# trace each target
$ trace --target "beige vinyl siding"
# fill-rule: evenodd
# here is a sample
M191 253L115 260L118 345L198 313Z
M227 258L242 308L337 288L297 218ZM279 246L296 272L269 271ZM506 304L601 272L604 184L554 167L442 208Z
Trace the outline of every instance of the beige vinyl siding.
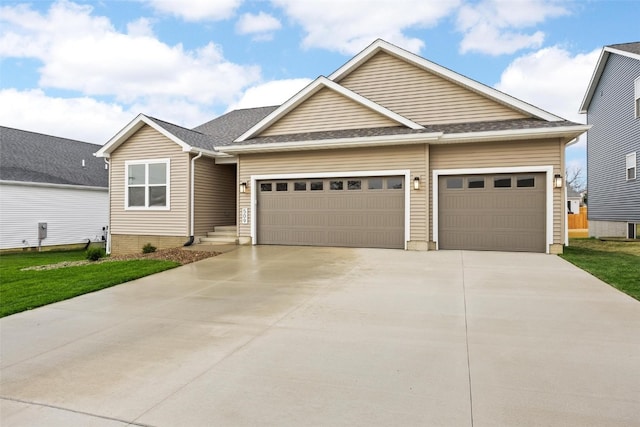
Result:
M399 126L398 123L368 108L363 106L328 88L323 88L259 135L264 136L335 130Z
M485 168L502 167L535 166L553 166L554 174L561 173L562 152L564 148L563 144L557 139L548 140L516 141L489 143L457 144L441 145L430 145L430 170L445 169ZM553 243L564 243L563 219L564 213L563 190L555 189L553 195L553 210L554 214L553 229ZM430 188L429 201L429 210L433 209L433 195ZM430 218L429 230L432 230L432 218ZM434 237L430 234L430 241Z
M239 180L249 182L252 175L264 175L297 173L304 174L334 172L340 177L349 176L348 172L357 171L370 171L410 169L412 178L419 175L421 182L421 190L410 190L411 217L411 240L426 241L427 231L427 198L428 178L426 170L428 145L420 145L332 150L327 150L241 155L239 159ZM253 214L250 207L250 193L240 194L240 208L249 208L249 216ZM240 236L250 236L250 218L249 223L239 225ZM410 181L405 185L413 185Z
M337 83L395 112L421 124L449 123L515 119L526 117L521 113L497 102L386 53L380 52Z
M216 165L213 158L206 158L197 159L195 165L195 236L204 236L207 232L214 231L214 226L229 225L235 225L236 197L236 165Z
M188 188L189 164L189 154L181 151L181 147L152 128L145 125L111 154L111 234L146 235L187 236L189 232L188 223L188 214L189 192ZM154 210L125 210L125 161L138 160L159 159L170 158L170 210L166 211Z

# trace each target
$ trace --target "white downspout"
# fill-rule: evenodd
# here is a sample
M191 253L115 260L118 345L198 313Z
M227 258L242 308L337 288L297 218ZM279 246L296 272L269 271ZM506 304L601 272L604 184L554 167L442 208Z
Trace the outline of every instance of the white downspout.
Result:
M184 246L189 246L192 244L195 237L195 161L203 156L203 152L199 152L199 154L191 159L191 166L190 189L190 237L189 241Z
M107 222L106 238L105 251L107 254L111 254L111 226L110 222L111 204L110 194L111 180L111 173L110 162L105 156L104 161L106 166L108 170L108 197Z

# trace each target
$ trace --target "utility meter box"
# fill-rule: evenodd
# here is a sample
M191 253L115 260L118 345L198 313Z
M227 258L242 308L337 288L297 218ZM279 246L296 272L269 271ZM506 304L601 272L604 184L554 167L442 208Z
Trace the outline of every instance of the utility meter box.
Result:
M47 237L47 223L45 222L42 222L38 223L38 239L41 240L46 239Z

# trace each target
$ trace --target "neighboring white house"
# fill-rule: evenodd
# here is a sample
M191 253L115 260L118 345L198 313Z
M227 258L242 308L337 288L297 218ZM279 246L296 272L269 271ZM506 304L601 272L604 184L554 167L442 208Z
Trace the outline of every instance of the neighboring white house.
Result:
M568 214L580 214L580 207L582 199L581 194L576 191L571 187L567 186L567 210Z
M0 126L0 250L78 244L102 240L108 221L108 171L103 160L92 156L101 146L88 143Z

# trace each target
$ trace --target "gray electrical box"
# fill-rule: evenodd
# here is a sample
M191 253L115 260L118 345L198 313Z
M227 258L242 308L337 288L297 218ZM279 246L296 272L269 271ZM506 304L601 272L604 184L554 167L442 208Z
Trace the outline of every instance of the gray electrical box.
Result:
M38 239L41 240L46 239L47 237L47 223L45 222L42 222L38 223Z

